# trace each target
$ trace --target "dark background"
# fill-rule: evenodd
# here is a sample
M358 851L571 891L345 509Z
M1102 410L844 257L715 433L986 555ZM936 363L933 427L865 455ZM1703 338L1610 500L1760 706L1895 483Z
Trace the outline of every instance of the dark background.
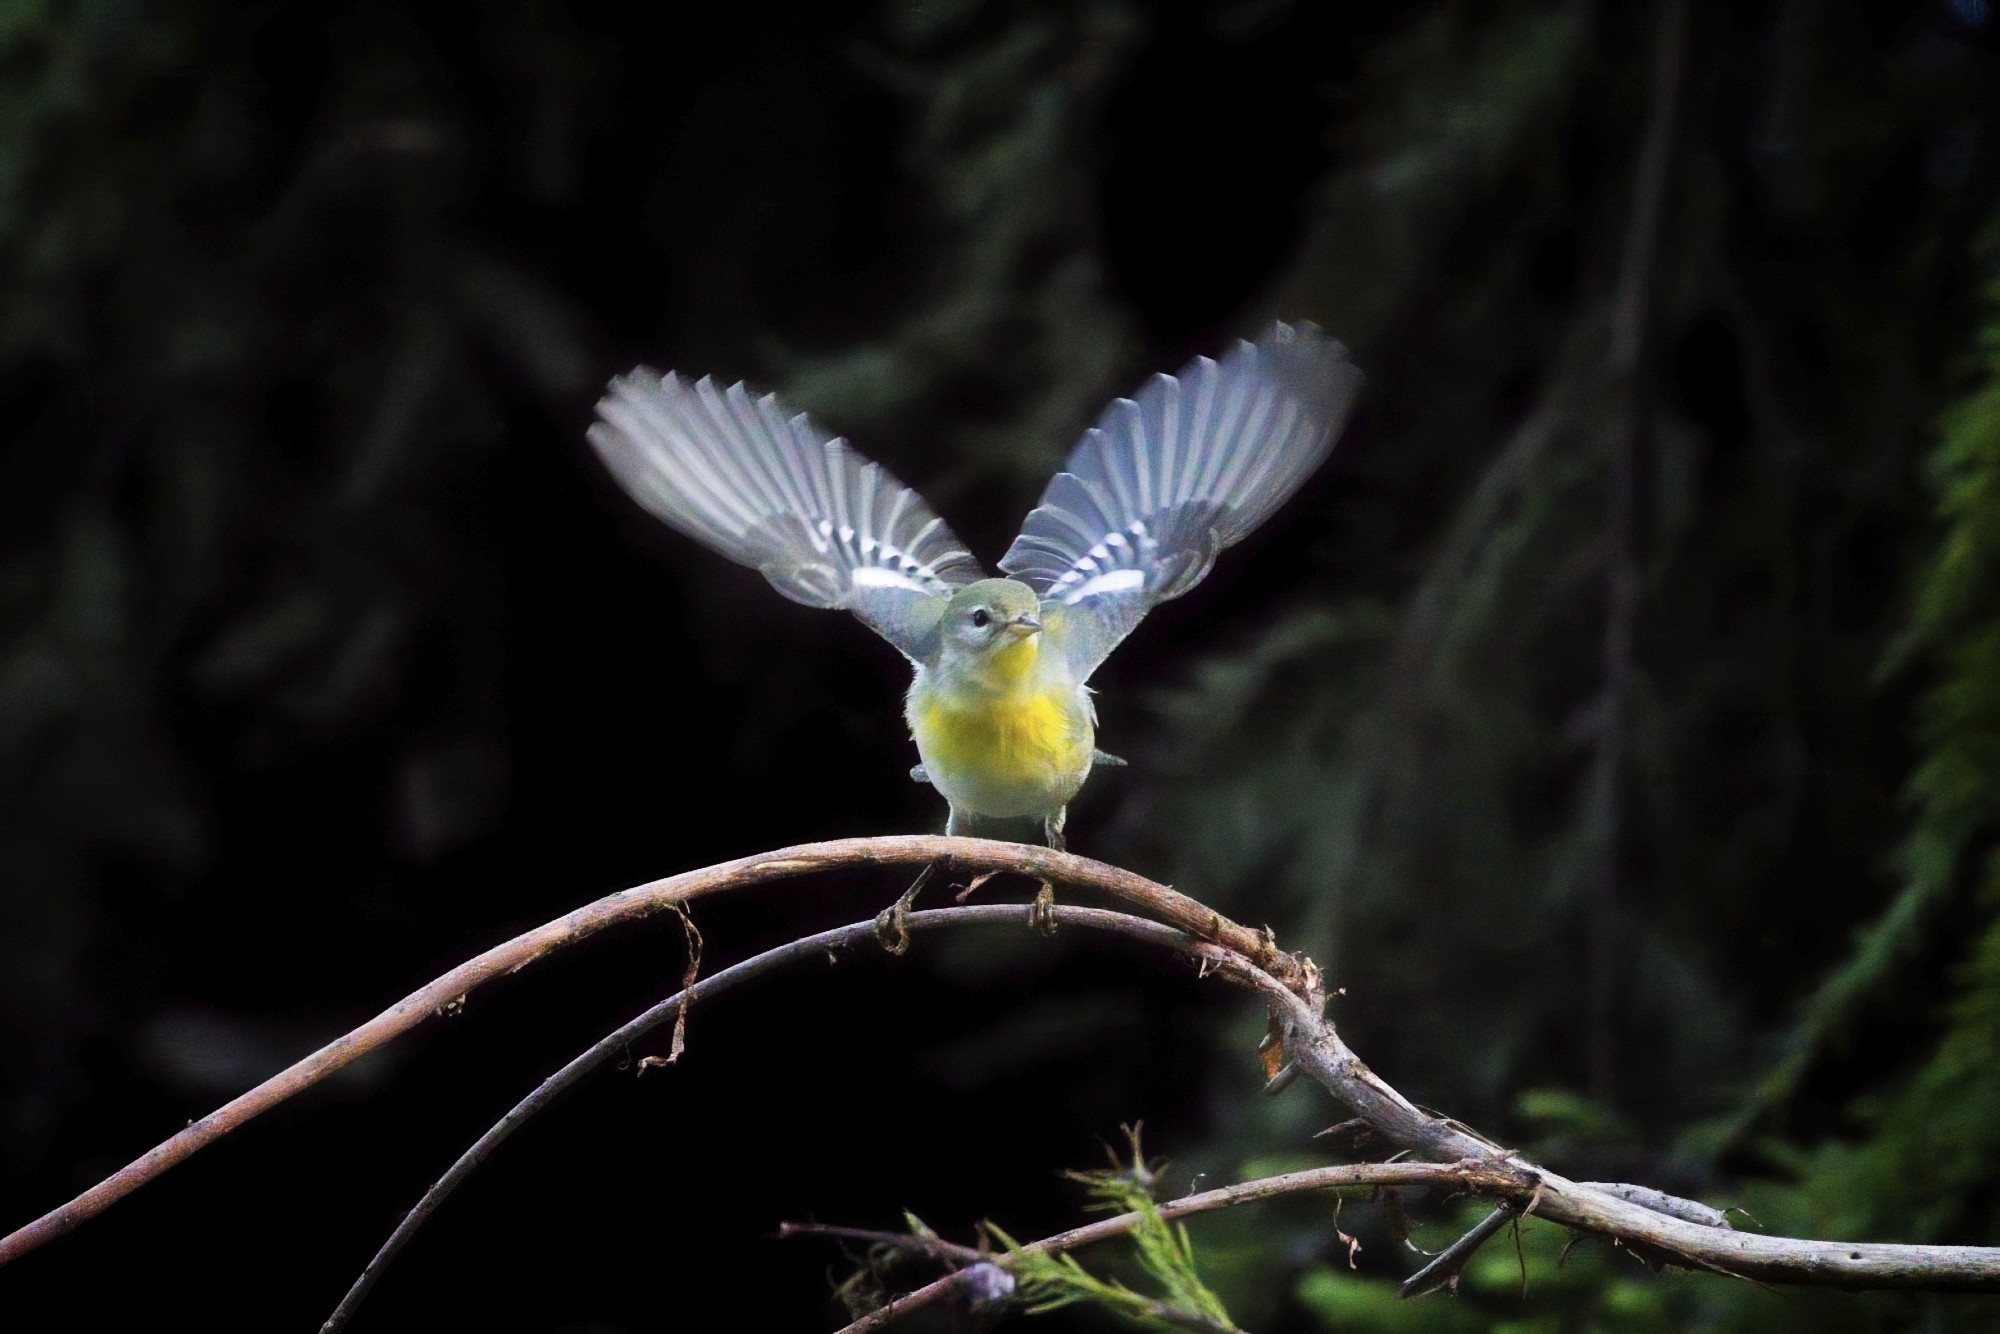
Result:
M1771 1191L1767 1222L1841 1234L1991 1241L2000 1093L1943 1075L1961 1167L1911 1178L1883 1110L1936 1073L1978 1071L1980 997L2000 994L1967 949L1991 919L1981 595L1947 598L1939 418L1974 436L1999 84L1987 6L1693 5L1644 358L1628 386L1605 369L1661 15L1620 5L23 5L0 23L0 1196L11 1225L69 1195L301 1053L479 950L597 896L659 875L804 840L936 828L940 803L907 778L903 665L847 618L812 613L658 526L617 494L582 444L607 376L640 361L779 389L923 491L992 560L1069 443L1110 396L1277 317L1314 319L1350 342L1370 380L1335 462L1197 592L1159 612L1098 677L1105 746L1135 764L1096 778L1071 822L1071 844L1273 925L1350 989L1336 1015L1354 1045L1411 1095L1558 1162L1732 1200ZM1078 1191L1060 1173L1141 1118L1170 1188L1325 1159L1306 1136L1342 1114L1305 1088L1262 1103L1254 1006L1132 950L1067 937L931 939L900 961L869 953L697 1009L677 1069L601 1075L502 1150L394 1266L355 1327L586 1330L828 1327L830 1249L769 1234L783 1218L895 1227L905 1207L954 1238L992 1217L1017 1237L1071 1225ZM591 942L427 1026L0 1275L0 1318L21 1328L200 1321L215 1328L313 1327L400 1212L469 1141L549 1070L676 984L684 959L671 920ZM1257 1329L1965 1324L1977 1305L1761 1305L1695 1280L1632 1305L1625 1269L1583 1269L1535 1305L1477 1293L1411 1325L1328 1305L1344 1253L1323 1211L1204 1233L1219 1287ZM810 930L871 916L903 887L897 874L851 874L702 903L710 968ZM1605 685L1606 573L1622 564L1639 580L1634 686ZM1634 522L1607 527L1607 476L1636 419ZM1363 1214L1369 1273L1408 1268ZM1584 796L1596 764L1615 774L1613 818Z

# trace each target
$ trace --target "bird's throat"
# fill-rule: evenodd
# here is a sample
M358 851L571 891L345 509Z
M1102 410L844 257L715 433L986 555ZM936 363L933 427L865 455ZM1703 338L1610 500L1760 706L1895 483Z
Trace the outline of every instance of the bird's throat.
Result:
M1089 770L1095 733L1084 696L1073 684L1042 679L1037 634L994 648L952 671L926 673L913 685L906 714L931 780L959 811L993 817L1045 816L1060 810L1075 794Z
M1037 633L1012 637L1011 641L993 651L984 665L982 684L999 694L1012 694L1027 688L1034 677L1039 655L1041 635Z

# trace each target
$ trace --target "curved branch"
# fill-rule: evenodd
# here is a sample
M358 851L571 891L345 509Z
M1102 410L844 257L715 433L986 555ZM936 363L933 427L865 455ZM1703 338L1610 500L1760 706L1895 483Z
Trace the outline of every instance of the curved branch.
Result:
M1602 1189L1571 1181L1477 1135L1459 1123L1421 1111L1367 1067L1313 1007L1281 988L1268 989L1285 1030L1286 1051L1292 1060L1392 1144L1436 1161L1484 1157L1535 1174L1538 1191L1524 1212L1570 1227L1654 1246L1687 1267L1775 1283L1858 1289L1890 1288L2000 1293L2000 1248L1812 1240L1761 1235L1687 1221Z
M1159 1203L1157 1215L1168 1222L1192 1215L1289 1195L1357 1186L1447 1185L1473 1193L1501 1196L1521 1203L1531 1197L1535 1178L1485 1156L1448 1163L1402 1162L1328 1166L1256 1179ZM1021 1246L1023 1254L1053 1254L1073 1250L1133 1231L1143 1216L1130 1211ZM844 1327L838 1334L866 1334L948 1294L964 1278L962 1269L904 1295ZM1003 1268L1012 1268L1012 1255L1000 1254L977 1257Z
M1171 927L1102 910L1059 908L1056 920L1099 925L1197 957L1203 970L1262 993L1281 1029L1291 1066L1310 1074L1387 1141L1440 1163L1473 1160L1508 1181L1532 1186L1523 1210L1557 1223L1653 1247L1682 1264L1735 1276L1802 1285L2000 1292L2000 1248L1830 1242L1759 1236L1689 1221L1547 1171L1450 1120L1422 1111L1368 1069L1322 1017L1323 995L1311 961L1279 951L1268 932L1252 932L1187 897L1114 867L1042 848L970 839L895 836L805 845L681 875L610 896L483 954L199 1122L68 1204L0 1241L0 1264L62 1233L248 1119L400 1034L472 989L617 922L636 919L706 894L841 866L948 862L967 871L1005 870L1113 895L1163 918ZM957 911L1006 917L1022 910L1005 905ZM840 929L847 934L874 931L870 922ZM655 1009L654 1023L672 1013L666 1001ZM953 909L911 917L936 922ZM1072 1245L1090 1229L1062 1235ZM885 1321L906 1305L876 1313Z
M684 1007L763 978L790 965L876 939L877 925L872 919L799 939L744 960L659 1002L609 1034L546 1079L470 1146L407 1214L363 1270L322 1328L322 1334L333 1334L345 1325L385 1268L443 1202L520 1126L546 1108L588 1073L617 1056L646 1033L678 1017ZM1103 910L1058 905L1053 908L1056 923L1114 932L1202 959L1206 945L1184 933L1135 916ZM904 924L912 932L964 925L1001 924L1033 925L1035 910L1016 903L909 912Z
M488 950L409 995L365 1023L198 1120L82 1194L0 1240L0 1266L65 1233L235 1129L460 1001L476 987L521 970L550 954L615 925L639 919L707 895L838 868L942 863L971 872L1013 871L1033 878L1106 893L1191 934L1224 946L1303 989L1310 987L1300 961L1279 952L1269 937L1230 921L1190 897L1117 867L1046 848L978 839L932 836L884 836L798 845L672 876L607 896Z

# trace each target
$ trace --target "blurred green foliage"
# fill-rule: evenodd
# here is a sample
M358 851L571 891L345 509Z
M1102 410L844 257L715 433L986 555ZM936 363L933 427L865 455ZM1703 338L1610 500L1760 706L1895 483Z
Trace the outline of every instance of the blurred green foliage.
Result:
M1133 844L1169 878L1301 942L1348 992L1334 1004L1349 1038L1401 1088L1576 1172L1749 1201L1764 1226L1820 1236L1997 1241L1992 904L1994 654L1990 380L1953 406L1985 308L1975 238L1992 215L1994 66L1979 7L1885 16L1853 5L1784 3L1760 16L1696 5L1659 243L1629 555L1609 531L1607 485L1625 408L1607 349L1656 52L1657 13L1529 4L1429 7L1377 47L1338 120L1341 150L1296 263L1269 301L1353 337L1373 374L1365 424L1296 564L1253 567L1265 613L1158 699L1167 728ZM1418 1315L1337 1264L1311 1269L1298 1294L1335 1328L1874 1328L1990 1319L1978 1303L1808 1298L1794 1306L1712 1278L1654 1286L1637 1266L1578 1269L1528 1305L1497 1304L1471 1279L1472 1309ZM1606 739L1605 582L1624 558L1641 588L1618 774L1615 846L1606 853L1585 780ZM1223 1097L1217 1117L1246 1158L1334 1120L1310 1098ZM1591 953L1611 949L1616 1081L1587 1087ZM1608 856L1618 921L1608 944L1590 931L1593 892ZM1287 1246L1336 1252L1326 1222L1297 1221ZM1939 549L1923 475L1942 418L1944 438L1929 469L1947 527ZM1281 1246L1268 1231L1261 1249L1228 1248L1256 1274ZM1232 1307L1252 1327L1275 1318L1269 1302ZM1202 1166L1248 1170L1218 1147Z
M1846 1133L1803 1146L1767 1138L1758 1145L1781 1170L1776 1179L1749 1183L1745 1196L1757 1217L1771 1229L1843 1238L1997 1244L2000 1236L2000 883L1994 842L2000 810L2000 614L1994 591L2000 568L2000 299L1981 337L1979 383L1949 409L1930 466L1944 531L1918 582L1909 623L1892 662L1914 655L1928 664L1933 681L1918 704L1922 752L1908 783L1913 822L1901 854L1902 885L1847 959L1820 984L1791 1038L1791 1052L1727 1128L1739 1133L1781 1118L1817 1044L1839 1041L1851 1008L1931 934L1954 897L1963 900L1948 954L1951 995L1940 1007L1914 1068L1899 1060L1846 1106ZM1735 1320L1737 1328L1860 1329L1895 1327L1922 1317L1930 1328L1988 1328L1997 1319L1989 1303L1880 1297L1787 1310L1761 1303Z
M216 860L210 800L228 776L270 774L292 759L396 732L401 805L393 841L410 857L432 856L486 832L504 802L497 539L479 514L484 478L519 404L558 401L586 387L580 321L551 284L495 251L463 212L468 131L424 76L407 21L388 8L354 14L332 40L324 99L303 122L274 116L256 43L282 43L286 16L219 5L85 2L8 4L0 14L0 377L8 419L0 486L0 1078L0 1150L31 1162L82 1085L76 1054L119 1011L150 1008L163 969L147 923ZM108 931L108 900L138 916Z

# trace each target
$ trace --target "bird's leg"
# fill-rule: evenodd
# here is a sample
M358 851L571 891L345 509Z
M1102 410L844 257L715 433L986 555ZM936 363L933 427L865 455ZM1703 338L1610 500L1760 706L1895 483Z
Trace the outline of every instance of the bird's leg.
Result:
M1045 935L1053 935L1056 928L1054 888L1051 883L1043 881L1031 908L1030 921L1031 928ZM1066 821L1066 806L1044 819L1045 841L1050 848L1059 852L1066 851L1063 832Z
M910 936L906 923L908 911L921 891L936 874L939 864L934 862L926 866L905 892L889 907L879 913L874 924L878 941L884 949L893 955L903 955L910 948Z
M949 858L928 864L904 893L888 908L878 915L875 923L877 939L884 949L895 956L905 953L911 945L905 919L917 896L942 868L949 870ZM945 830L947 837L967 834L967 819L954 807L949 812ZM913 778L923 772L923 766L919 765L912 773Z

